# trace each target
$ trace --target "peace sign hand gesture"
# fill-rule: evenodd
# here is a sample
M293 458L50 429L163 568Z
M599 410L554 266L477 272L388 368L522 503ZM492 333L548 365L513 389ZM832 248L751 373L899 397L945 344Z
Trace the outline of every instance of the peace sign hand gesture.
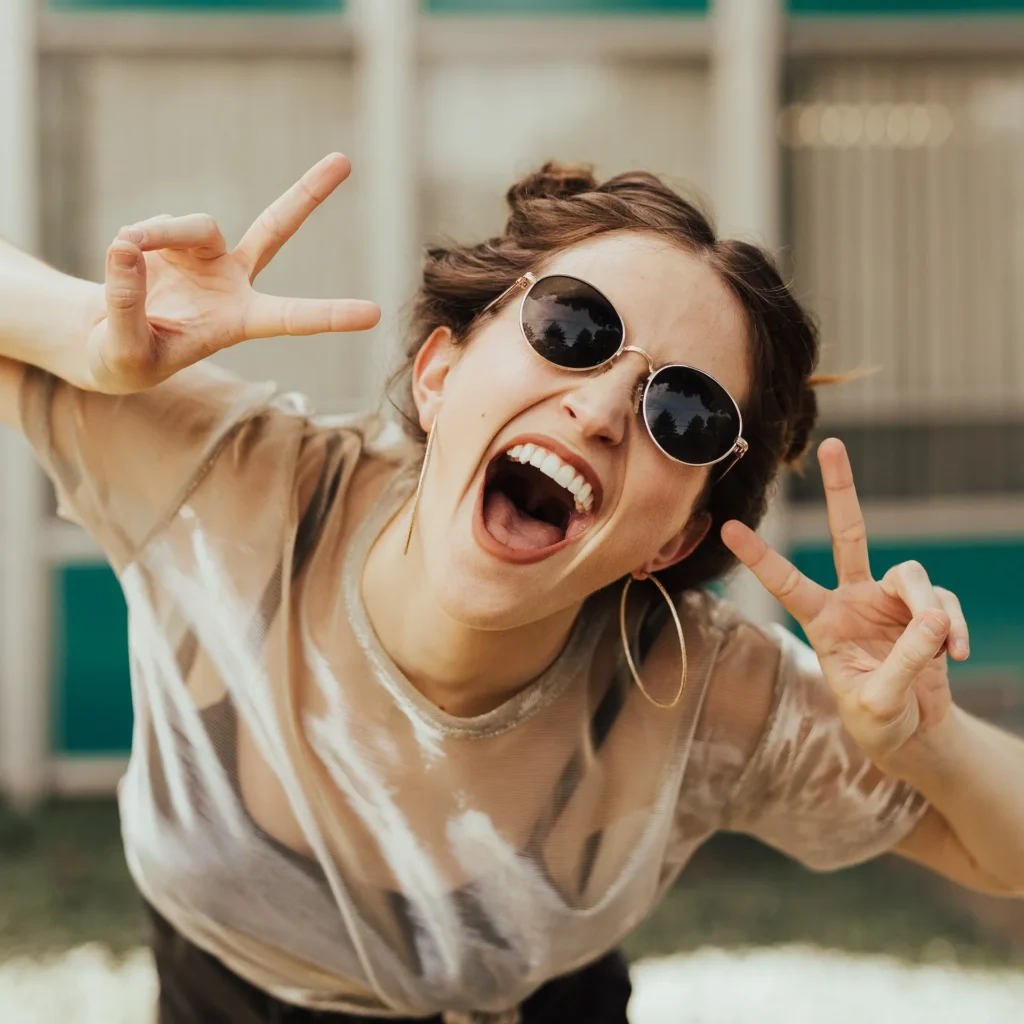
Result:
M921 564L909 561L891 568L879 582L871 577L865 527L845 446L834 438L822 443L818 453L826 495L829 524L838 579L838 587L831 591L810 580L748 527L734 520L722 526L723 541L802 626L820 661L826 681L836 698L843 724L861 749L879 766L899 775L898 766L923 736L946 718L952 706L945 652L957 660L967 659L969 648L968 630L958 600L951 592L933 586Z
M236 248L230 251L215 221L206 214L156 217L122 229L107 252L105 289L87 319L86 364L71 382L83 388L117 394L144 390L221 349L255 338L370 329L379 321L380 310L374 303L362 300L285 298L256 292L252 283L319 204L350 174L349 159L334 153L320 161L255 220Z

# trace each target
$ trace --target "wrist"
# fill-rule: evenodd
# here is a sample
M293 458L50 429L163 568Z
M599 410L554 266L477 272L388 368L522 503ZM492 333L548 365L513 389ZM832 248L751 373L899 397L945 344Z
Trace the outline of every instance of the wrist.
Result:
M92 379L88 364L88 347L90 334L106 314L103 286L63 274L26 257L12 266L6 263L0 270L0 354L48 371L78 386L89 387Z
M887 773L900 778L926 794L937 789L948 792L962 776L966 753L970 743L971 717L952 703L948 713L941 721L925 731L919 732L882 764L878 765Z

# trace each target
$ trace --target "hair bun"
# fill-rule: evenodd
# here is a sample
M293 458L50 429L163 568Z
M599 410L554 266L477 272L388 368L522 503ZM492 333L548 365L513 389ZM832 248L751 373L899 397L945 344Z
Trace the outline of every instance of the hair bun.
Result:
M549 161L538 170L522 178L508 190L506 198L513 211L523 203L535 199L564 199L597 188L597 182L589 165L581 164L569 164Z

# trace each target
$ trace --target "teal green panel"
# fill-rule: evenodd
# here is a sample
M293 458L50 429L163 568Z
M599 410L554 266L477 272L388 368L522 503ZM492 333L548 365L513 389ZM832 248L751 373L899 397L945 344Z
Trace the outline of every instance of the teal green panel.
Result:
M893 565L914 557L923 564L934 582L956 593L962 604L971 636L971 655L966 663L950 663L950 674L955 686L991 690L999 699L999 691L1013 701L1006 709L1017 722L1024 724L1024 592L1017 582L1024 577L1024 541L936 541L917 542L875 542L871 548L872 571L877 580ZM801 545L794 550L791 558L799 569L823 585L834 588L836 579L830 547Z
M803 15L878 16L984 15L1010 13L1024 13L1024 0L787 0L790 14Z
M215 12L266 12L283 14L328 11L340 11L345 0L49 0L51 7L56 10L66 11L91 10L176 10L192 12L202 11Z
M54 574L54 605L57 636L53 651L54 715L54 746L59 752L77 755L123 753L130 749L133 717L131 704L127 642L127 610L120 586L113 572L105 566L75 566L63 568Z
M892 565L913 558L920 560L935 582L957 593L966 609L974 618L1019 623L1024 643L1024 591L1017 583L1024 571L1024 541L979 540L875 541L870 544L872 571L877 579ZM793 552L793 559L804 572L824 585L834 587L836 580L831 548L824 545L798 545Z
M708 10L708 0L424 0L424 8L431 13L506 14L590 14L594 15L613 14L670 14L674 13L703 14Z

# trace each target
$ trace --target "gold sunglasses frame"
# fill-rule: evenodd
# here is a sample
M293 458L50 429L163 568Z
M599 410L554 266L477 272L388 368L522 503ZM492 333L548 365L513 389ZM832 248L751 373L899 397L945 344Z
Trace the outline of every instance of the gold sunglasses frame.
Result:
M728 390L712 375L697 367L672 363L657 367L648 353L638 346L627 345L625 324L613 303L596 287L583 279L567 274L548 274L539 277L532 272L527 272L481 310L481 317L500 304L517 289L525 289L520 304L518 319L521 333L531 350L546 362L568 372L577 373L590 373L612 362L627 351L641 354L648 364L649 374L634 404L634 413L639 414L642 404L644 409L642 419L649 437L662 454L674 462L696 468L713 467L732 457L731 461L718 476L716 482L725 477L749 449L749 444L743 437L743 416L738 404ZM615 313L621 325L622 339L616 352L595 366L578 368L561 366L538 353L527 337L523 320L524 303L536 284L552 277L561 277L576 281L597 293ZM659 444L649 426L646 404L652 380L662 370L673 367L692 370L707 377L720 387L732 404L736 412L738 424L737 436L731 448L718 458L704 463L687 462L672 455Z

